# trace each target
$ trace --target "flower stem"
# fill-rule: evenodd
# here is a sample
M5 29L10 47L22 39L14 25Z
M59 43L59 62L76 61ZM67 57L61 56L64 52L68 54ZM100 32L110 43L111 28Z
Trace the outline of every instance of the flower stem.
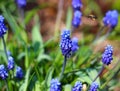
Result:
M95 39L95 41L99 38L103 31L105 27L106 26L102 26L99 31Z
M64 61L61 74L60 75L60 80L62 78L65 68L66 64L67 58L68 57L64 56Z
M7 50L6 49L6 45L5 41L4 36L2 36L2 40L4 48L4 50L6 55L7 61L8 59Z
M104 64L98 74L93 81L93 82L97 79L104 69Z
M118 61L116 65L114 67L114 71L110 71L110 75L106 78L106 80L104 84L101 84L103 85L99 88L102 89L107 85L110 80L119 74L120 70L120 64L119 66L120 61ZM113 69L112 68L112 70L113 70Z
M110 34L112 30L112 28L109 28L109 29L106 35L105 36L106 39Z
M6 79L5 78L5 82L7 90L8 91L9 91L9 89L8 84Z

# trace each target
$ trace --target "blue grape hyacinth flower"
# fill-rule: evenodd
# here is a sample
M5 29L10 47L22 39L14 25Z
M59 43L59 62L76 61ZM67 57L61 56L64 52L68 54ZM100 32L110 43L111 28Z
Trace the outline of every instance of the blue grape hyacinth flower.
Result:
M62 32L61 36L60 45L61 50L63 55L67 57L68 59L70 57L72 53L76 52L78 49L78 42L77 38L73 38L71 41L70 34L70 30L64 29Z
M110 64L113 59L112 55L113 57L113 47L111 45L107 45L105 48L105 50L103 54L102 55L102 60L103 64L108 65Z
M118 23L118 12L116 10L112 10L107 12L105 17L103 18L103 22L105 26L111 26L109 27L114 28Z
M7 68L8 70L12 70L14 67L14 60L12 56L9 56L8 59L8 63Z
M61 36L60 47L63 55L67 57L70 57L71 53L72 43L70 36L70 31L68 30L63 30Z
M16 78L22 79L24 75L23 72L22 68L18 66L16 69Z
M1 14L0 16L0 37L4 37L2 36L6 33L7 29L7 28L4 23L4 18Z
M82 83L79 81L77 81L72 89L72 91L82 91Z
M0 17L0 22L4 22L4 18L1 14Z
M24 8L26 6L27 2L26 0L15 0L15 1L17 4L19 8Z
M81 0L72 0L72 4L73 10L81 10L79 9L83 6Z
M11 52L9 51L7 51L7 55L10 56L11 56Z
M90 87L90 90L88 91L97 91L97 90L99 86L97 82L93 82Z
M8 73L4 65L0 65L0 78L2 79L6 79L8 77Z
M72 39L72 43L73 47L72 48L72 52L76 52L79 48L78 43L78 38L74 37Z
M72 21L72 25L77 28L81 23L81 21L82 13L80 11L76 10L74 13L73 20Z
M61 91L61 83L57 80L59 79L52 79L50 85L50 91Z

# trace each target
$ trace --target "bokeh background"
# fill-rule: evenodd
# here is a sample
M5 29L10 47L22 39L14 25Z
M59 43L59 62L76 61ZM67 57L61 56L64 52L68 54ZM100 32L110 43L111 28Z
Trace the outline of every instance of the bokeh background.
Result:
M7 49L11 51L13 57L16 64L17 65L21 66L24 72L24 77L22 80L18 80L8 79L8 83L9 85L10 91L49 91L50 84L51 78L58 78L60 74L62 68L63 58L59 45L60 38L60 34L62 29L66 28L71 30L72 28L71 22L73 15L73 11L71 5L71 0L27 0L27 5L23 9L25 15L22 15L17 6L14 0L0 0L0 14L5 17L5 23L8 28L8 31L5 37ZM82 16L82 24L72 32L72 36L76 36L79 40L79 50L67 61L67 65L65 71L64 77L61 82L62 84L63 91L69 91L77 80L81 81L84 85L84 91L86 91L95 76L96 76L100 69L102 64L101 61L101 56L104 49L107 44L111 44L114 49L114 59L112 63L104 70L97 81L100 86L99 91L120 91L120 47L120 15L118 24L112 31L109 36L105 39L100 39L97 43L93 43L96 36L103 24L102 20L106 12L110 10L117 10L120 14L120 0L82 0L83 6L81 10L83 15ZM0 64L6 63L6 59L4 54L2 40L0 46ZM0 90L5 91L6 87L4 81L0 80ZM86 17L91 14L98 18L94 20ZM108 32L108 27L106 27L103 32L101 36L103 36Z

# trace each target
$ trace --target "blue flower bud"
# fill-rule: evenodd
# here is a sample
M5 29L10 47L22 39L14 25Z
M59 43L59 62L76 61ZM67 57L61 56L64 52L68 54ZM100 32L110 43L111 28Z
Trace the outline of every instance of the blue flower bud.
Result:
M90 87L90 90L88 91L97 91L97 90L99 86L97 82L93 82Z
M80 10L81 6L82 8L82 4L81 0L72 0L72 6L74 10Z
M79 48L78 43L78 38L74 37L72 39L72 43L73 47L72 48L72 52L76 52Z
M15 0L19 8L24 8L26 6L27 2L26 0Z
M62 34L61 35L60 47L63 55L67 57L70 57L71 54L72 42L70 38L70 31L68 30L63 30Z
M61 91L61 83L57 80L59 79L52 79L50 85L50 91Z
M118 23L118 12L115 10L111 10L113 11L109 11L105 14L107 15L103 18L103 22L105 26L111 26L109 27L114 28Z
M7 66L8 70L12 70L14 67L14 60L12 56L9 56L8 59L8 65Z
M113 59L112 54L113 56L113 47L111 45L107 45L103 54L102 55L102 60L103 64L109 65Z
M0 78L5 79L8 77L8 73L4 65L0 65Z
M72 91L82 91L82 83L78 81L77 81L72 89Z
M1 14L0 17L0 22L4 22L4 18Z
M24 75L23 76L23 71L21 67L18 66L16 69L16 78L22 79Z
M4 23L4 18L1 14L0 17L0 37L1 37L6 33L7 29L7 28Z
M78 28L81 23L82 12L81 14L81 12L77 10L77 11L74 12L73 20L72 21L72 25L77 28L77 26Z
M7 55L10 56L11 56L11 52L9 51L7 51Z

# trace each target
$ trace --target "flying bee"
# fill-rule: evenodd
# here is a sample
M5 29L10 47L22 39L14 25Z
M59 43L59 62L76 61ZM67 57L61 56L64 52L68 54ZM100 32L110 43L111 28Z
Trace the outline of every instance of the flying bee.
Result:
M96 20L97 18L97 16L91 14L86 17L92 20Z

